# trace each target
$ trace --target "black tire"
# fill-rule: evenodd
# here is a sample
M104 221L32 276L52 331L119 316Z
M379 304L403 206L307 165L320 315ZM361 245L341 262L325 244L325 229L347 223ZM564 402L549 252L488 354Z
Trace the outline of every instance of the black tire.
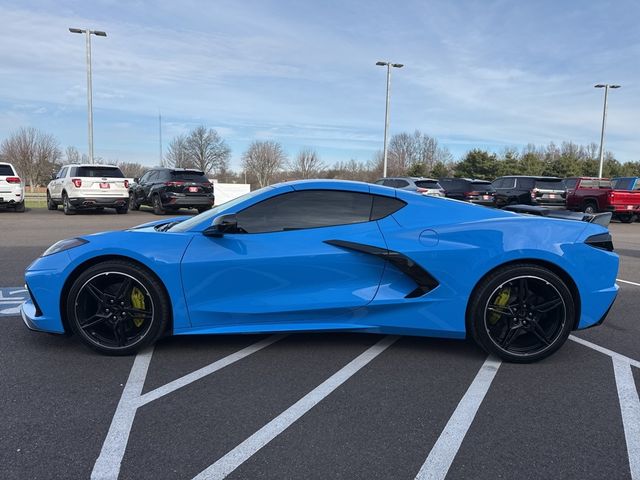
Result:
M71 328L84 344L101 353L109 355L131 355L152 344L163 334L169 323L170 302L160 281L151 273L134 263L123 260L110 260L89 267L76 278L69 290L66 300L66 317Z
M74 208L70 203L68 196L64 191L62 195L63 211L65 215L75 215L76 212Z
M129 200L128 207L130 210L139 210L140 206L137 202L135 198L135 196L133 192L130 192L129 196Z
M619 220L623 223L631 223L635 220L635 216L632 214L624 214L618 216Z
M549 356L561 347L567 339L575 323L575 303L571 291L560 277L546 268L530 264L515 264L498 269L482 280L472 295L469 310L469 327L476 342L486 351L495 355L508 362L521 363L531 363Z
M24 213L26 209L25 206L25 202L23 201L19 203L14 207L14 211L20 213Z
M197 207L197 209L198 213L202 213L209 210L212 207L208 206L204 206L206 207Z
M128 204L122 207L117 207L116 209L116 213L119 214L127 214L129 210L129 208Z
M58 209L58 207L51 197L49 191L47 191L47 209L53 211Z
M165 208L163 207L161 199L159 194L155 194L152 198L153 213L157 215L164 215L166 212Z
M583 212L589 214L594 214L598 212L597 205L593 202L586 202L583 206Z

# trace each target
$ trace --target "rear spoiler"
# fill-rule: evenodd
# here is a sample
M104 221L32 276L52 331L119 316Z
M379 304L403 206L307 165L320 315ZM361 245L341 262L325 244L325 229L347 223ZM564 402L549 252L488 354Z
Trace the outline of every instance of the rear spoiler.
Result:
M575 212L567 210L556 210L541 206L523 205L510 205L503 208L505 210L517 213L536 215L540 216L570 220L583 221L600 225L608 228L613 213L609 212L591 214L580 212Z

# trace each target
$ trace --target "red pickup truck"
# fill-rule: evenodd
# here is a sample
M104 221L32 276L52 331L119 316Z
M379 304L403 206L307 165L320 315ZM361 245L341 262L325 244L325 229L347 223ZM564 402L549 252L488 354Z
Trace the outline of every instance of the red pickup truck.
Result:
M568 178L564 180L567 191L566 198L566 206L568 210L581 211L587 213L612 212L614 217L625 223L631 223L640 213L640 191L633 191L614 189L611 180L588 177L578 177L576 178Z

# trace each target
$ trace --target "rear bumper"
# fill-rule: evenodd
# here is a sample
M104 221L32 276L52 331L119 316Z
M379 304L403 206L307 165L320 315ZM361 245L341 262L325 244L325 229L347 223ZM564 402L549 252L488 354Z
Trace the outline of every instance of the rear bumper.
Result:
M122 207L128 204L128 197L82 197L74 198L70 197L69 201L73 207L78 209L85 208L108 207L116 208L117 207Z
M628 205L624 204L622 205L611 205L606 207L606 210L612 212L616 214L636 214L636 215L640 214L640 205Z
M163 205L168 206L188 207L193 206L213 206L214 202L214 195L208 196L195 195L189 196L179 196L167 195L162 197Z

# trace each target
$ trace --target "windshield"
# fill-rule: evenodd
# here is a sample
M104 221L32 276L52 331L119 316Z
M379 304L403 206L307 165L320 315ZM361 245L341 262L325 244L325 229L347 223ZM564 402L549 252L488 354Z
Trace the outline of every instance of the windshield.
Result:
M198 215L177 224L168 230L170 232L184 232L201 223L213 218L226 210L235 206L242 202L260 194L272 188L273 187L265 187L248 193L224 203Z
M199 171L172 171L171 176L172 180L178 180L195 182L199 182L203 183L208 182L208 180L204 173Z
M417 180L419 181L415 181L416 186L420 188L433 189L440 189L441 187L438 182L439 181L433 180Z
M557 180L535 180L535 187L539 189L556 190L564 190L564 184L561 178Z

